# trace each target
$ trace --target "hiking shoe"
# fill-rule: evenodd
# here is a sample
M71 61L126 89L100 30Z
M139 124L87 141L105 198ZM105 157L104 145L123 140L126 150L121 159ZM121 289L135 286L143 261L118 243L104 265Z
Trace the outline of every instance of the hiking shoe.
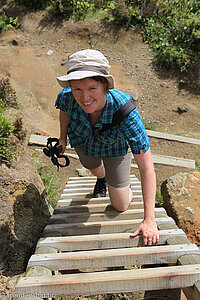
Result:
M93 197L96 198L105 197L106 195L106 181L105 177L101 179L97 179L94 189L93 193Z

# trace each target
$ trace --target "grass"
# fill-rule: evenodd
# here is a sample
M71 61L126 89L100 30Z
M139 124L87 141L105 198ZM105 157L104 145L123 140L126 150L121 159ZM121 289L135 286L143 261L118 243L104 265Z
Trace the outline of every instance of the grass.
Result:
M54 166L48 167L45 165L41 163L36 163L36 168L42 180L47 193L48 198L50 203L53 208L55 208L59 199L59 198L61 191L61 186L59 185L57 176L56 172L57 172Z
M187 132L178 132L180 133L176 133L176 135L181 136L186 136L187 134Z
M196 158L195 161L196 166L196 170L200 171L200 159L198 158Z
M156 191L156 202L160 205L158 206L163 206L164 205L163 198L161 194L161 192L158 188Z
M158 127L152 123L144 122L145 129L155 131L159 131Z
M109 18L109 13L102 9L95 9L94 7L90 7L87 12L87 14L84 20L84 23L87 25L91 23L95 20L100 20L104 19Z

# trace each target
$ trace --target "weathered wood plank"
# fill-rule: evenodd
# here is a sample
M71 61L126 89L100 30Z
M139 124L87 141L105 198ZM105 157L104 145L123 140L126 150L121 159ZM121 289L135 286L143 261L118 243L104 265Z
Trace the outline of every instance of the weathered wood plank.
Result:
M87 195L87 191L77 192L77 191L75 188L74 191L68 192L70 191L66 192L64 191L61 195L61 199L66 198L86 198L88 197L92 198L93 189L89 190ZM142 195L142 190L137 190L133 189L132 191L133 195ZM108 192L106 194L108 197Z
M67 236L76 235L84 235L97 234L125 232L134 232L142 221L143 219L137 219L133 220L128 220L101 222L90 222L84 223L62 224L57 224L47 225L44 229L43 233L45 234L48 232L58 232L62 234L63 235L69 235ZM169 217L165 218L156 218L156 221L157 225L164 223L173 224L175 223L173 219Z
M90 187L79 187L76 186L72 187L67 187L63 190L62 194L78 193L82 193L82 192L86 194L87 193L93 192L94 188L94 186ZM140 194L142 194L141 185L134 185L136 186L132 187L133 192L140 192Z
M77 177L70 177L68 182L71 181L77 181L81 180L82 181L83 180L87 182L89 180L96 180L96 176L83 176L79 177L75 176ZM130 174L130 180L133 178L137 178L134 174Z
M92 198L92 196L89 198L84 198L74 197L73 199L69 197L66 195L61 195L61 199L58 201L57 206L65 205L69 204L70 205L74 205L89 204L95 204L110 203L110 198L108 197L96 198ZM143 200L143 196L141 195L133 195L132 197L132 201L141 201Z
M77 223L77 221L82 222L106 221L114 219L117 220L121 220L138 219L143 218L144 214L144 210L142 209L130 209L123 212L119 212L116 210L112 210L101 213L101 212L98 213L88 212L64 214L56 214L51 216L49 222L49 223L54 224L60 224L65 223L63 224ZM159 217L163 217L167 216L166 212L164 208L155 208L155 214L157 218Z
M96 182L96 179L92 180L86 180L88 181L82 180L81 181L81 177L79 181L78 180L76 181L70 181L69 179L65 187L70 186L94 186ZM141 185L141 183L137 178L134 178L130 179L130 184L134 186L135 185Z
M110 204L93 204L89 205L84 205L66 206L60 206L55 208L54 210L54 214L64 214L69 213L94 212L114 211L116 211L114 207ZM129 209L142 209L143 207L143 203L140 201L136 202L131 202L128 208Z
M99 249L107 249L126 248L131 247L142 246L142 235L137 236L133 238L130 238L131 231L130 233L119 233L109 234L89 235L77 236L53 237L41 238L37 244L37 248L47 246L56 248L59 252L66 251L78 251ZM173 237L186 236L182 229L176 229L174 230L163 230L159 231L159 241L158 245L162 245L166 243L167 239L173 236Z
M96 182L96 179L85 180L81 180L81 176L80 178L79 176L80 180L71 180L69 179L66 185L66 187L69 186L94 186ZM140 181L136 178L130 178L130 184L134 186L135 185L139 184L141 185Z
M31 256L28 263L28 268L37 265L49 268L53 271L69 270L78 269L88 269L86 268L94 269L108 267L112 267L129 266L134 265L138 266L150 264L176 264L178 259L181 255L188 254L200 254L200 251L197 246L193 244L187 245L174 245L143 247L126 248L118 249L95 250L89 251L83 251L63 253L36 254Z
M57 296L74 295L86 295L110 293L114 293L131 292L141 290L148 290L167 289L193 286L196 281L200 280L200 265L175 266L155 268L151 269L140 269L121 271L99 272L63 275L44 277L21 278L16 286L15 293L15 298L18 293L31 293L32 295L42 293L43 297L46 295L53 294Z
M183 291L186 296L188 300L199 300L200 298L200 281L196 281L198 282L195 282L194 286L186 288L183 289ZM178 263L181 265L198 265L200 262L200 255L183 255L178 259Z
M158 138L169 140L180 142L193 144L200 145L200 140L183 136L182 136L171 134L155 131L150 130L146 130L148 136Z
M195 169L195 160L182 158L168 156L152 154L152 158L154 163L159 164L170 165L175 166L179 166L189 168Z

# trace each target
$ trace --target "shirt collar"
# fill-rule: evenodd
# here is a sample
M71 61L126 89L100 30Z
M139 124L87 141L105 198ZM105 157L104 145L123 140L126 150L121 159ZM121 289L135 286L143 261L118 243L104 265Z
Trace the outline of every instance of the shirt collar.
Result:
M107 93L107 99L106 104L102 113L102 116L101 117L102 123L108 123L108 124L112 123L113 116L114 110L114 100L111 94L109 93Z

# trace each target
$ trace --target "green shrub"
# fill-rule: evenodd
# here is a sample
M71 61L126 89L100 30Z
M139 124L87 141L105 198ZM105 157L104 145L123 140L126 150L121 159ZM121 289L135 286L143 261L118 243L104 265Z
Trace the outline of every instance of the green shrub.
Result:
M143 31L144 41L148 43L153 50L154 54L154 63L160 66L168 68L176 68L182 71L184 71L193 66L200 66L200 1L192 0L161 0L157 1L153 0L143 0L129 1L127 0L122 2L110 1L107 9L113 17L114 22L119 25L128 28L133 25L140 26Z
M138 7L134 7L130 5L127 4L127 1L126 1L122 3L117 3L114 1L110 1L109 5L108 5L106 10L112 15L113 19L115 24L121 26L128 28L132 25L140 24L141 20L141 17L140 12Z
M152 15L144 21L145 28L144 29L144 40L149 43L154 52L155 57L154 62L159 65L169 68L177 68L183 71L194 65L199 65L200 61L200 2L193 0L168 0L164 1L158 1L157 5L157 9Z
M0 79L0 107L5 109L7 107L16 107L18 106L17 101L16 93L12 87L10 83L9 77L4 77Z
M4 14L1 16L0 17L0 32L4 31L2 30L7 30L15 28L19 28L20 26L20 24L18 22L18 18L8 17Z
M5 111L6 107L17 107L17 101L16 94L11 85L9 79L9 77L4 77L0 79L0 160L5 160L10 161L14 158L15 154L16 154L14 149L10 142L10 139L13 133L16 128L8 119L7 117L3 115L4 110Z
M14 158L15 152L11 144L10 143L10 138L13 132L14 128L14 127L10 121L1 113L0 114L0 160L5 160L10 161Z
M88 8L92 5L87 1L86 1L66 0L57 0L53 1L49 1L49 5L46 8L47 13L53 16L58 16L62 17L67 18L67 19L71 17L76 19L79 20L84 19L86 16Z

